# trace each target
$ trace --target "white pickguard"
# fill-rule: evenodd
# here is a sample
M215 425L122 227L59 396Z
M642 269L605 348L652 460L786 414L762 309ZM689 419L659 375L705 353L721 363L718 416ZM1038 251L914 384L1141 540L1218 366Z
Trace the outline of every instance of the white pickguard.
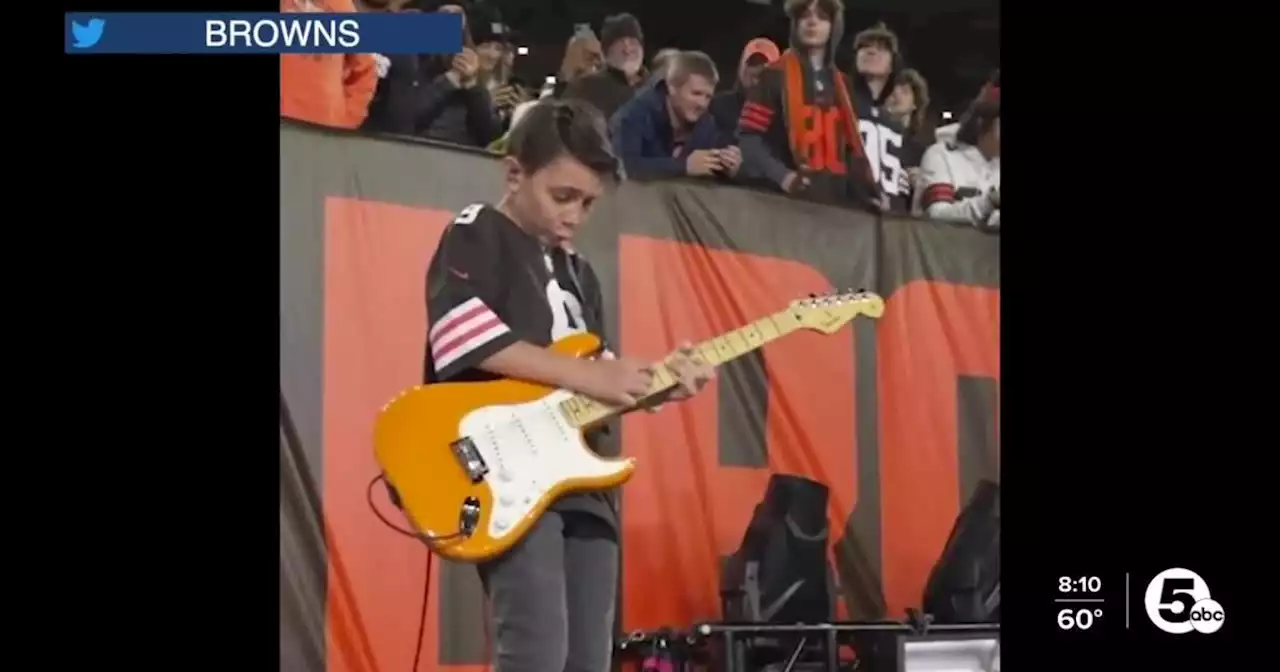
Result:
M597 456L584 443L580 434L560 411L559 404L573 394L566 391L557 391L537 401L524 404L487 407L473 411L461 420L458 436L469 437L489 468L485 481L493 496L492 509L489 513L488 534L496 540L511 533L517 522L531 513L539 499L559 483L576 478L597 478L615 475L627 469L627 461L608 461Z

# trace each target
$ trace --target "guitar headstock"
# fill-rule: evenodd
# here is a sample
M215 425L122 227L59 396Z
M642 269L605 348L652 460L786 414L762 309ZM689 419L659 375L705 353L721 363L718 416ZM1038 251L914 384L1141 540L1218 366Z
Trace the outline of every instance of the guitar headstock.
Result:
M803 327L827 334L832 334L859 315L875 318L881 317L884 311L884 300L874 292L851 291L812 296L791 302L789 311Z

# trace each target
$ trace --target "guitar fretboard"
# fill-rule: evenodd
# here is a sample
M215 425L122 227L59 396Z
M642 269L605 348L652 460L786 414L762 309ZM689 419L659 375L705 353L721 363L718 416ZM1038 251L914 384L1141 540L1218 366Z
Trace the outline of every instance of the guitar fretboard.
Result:
M781 311L695 345L696 352L708 365L717 366L757 349L800 328L802 320L791 311ZM630 408L611 406L582 395L575 395L560 404L562 411L575 427L584 428L597 424ZM651 398L680 384L677 377L663 362L654 365L654 374L649 390L640 401Z

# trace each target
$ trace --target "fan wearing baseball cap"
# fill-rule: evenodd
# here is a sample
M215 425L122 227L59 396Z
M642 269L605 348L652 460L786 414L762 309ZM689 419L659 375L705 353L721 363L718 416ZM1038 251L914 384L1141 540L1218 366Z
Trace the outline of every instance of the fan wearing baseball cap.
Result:
M733 88L716 95L711 104L710 111L720 131L729 136L735 136L741 111L746 99L746 91L757 83L761 72L769 65L779 59L780 49L771 39L759 37L749 41L741 53L737 75L737 80Z

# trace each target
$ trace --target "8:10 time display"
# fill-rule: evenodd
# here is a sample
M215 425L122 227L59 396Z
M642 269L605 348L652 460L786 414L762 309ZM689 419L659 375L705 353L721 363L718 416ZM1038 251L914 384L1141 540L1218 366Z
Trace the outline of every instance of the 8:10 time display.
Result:
M1102 584L1100 578L1096 576L1068 577L1064 576L1059 578L1058 583L1058 588L1060 593L1068 594L1073 593L1097 593L1101 591Z

